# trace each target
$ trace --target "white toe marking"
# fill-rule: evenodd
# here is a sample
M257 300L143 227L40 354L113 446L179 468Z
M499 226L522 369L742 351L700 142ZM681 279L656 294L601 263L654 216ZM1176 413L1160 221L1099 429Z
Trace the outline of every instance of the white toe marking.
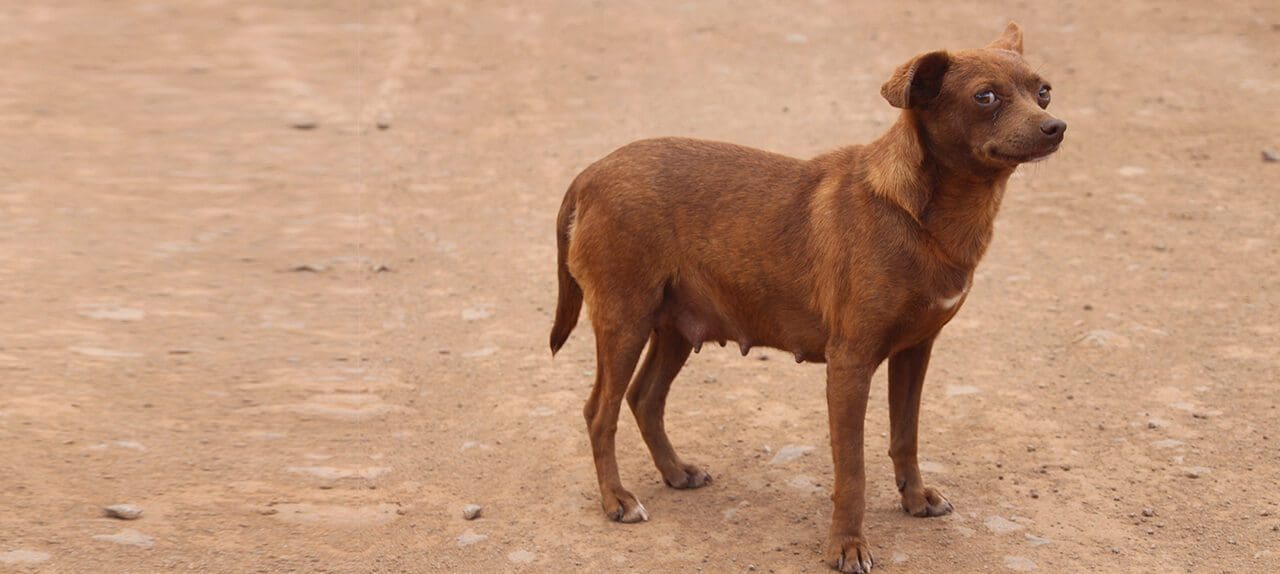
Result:
M649 515L646 510L642 503L637 500L637 508L636 512L642 521L649 521Z

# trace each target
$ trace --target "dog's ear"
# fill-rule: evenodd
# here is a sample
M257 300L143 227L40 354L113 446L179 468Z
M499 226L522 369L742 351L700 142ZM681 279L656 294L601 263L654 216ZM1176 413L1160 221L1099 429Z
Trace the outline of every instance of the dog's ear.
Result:
M985 47L989 49L996 49L1013 51L1019 54L1023 54L1023 35L1021 27L1015 21L1010 21L1001 36Z
M919 55L898 68L888 81L882 85L881 94L892 106L903 109L927 107L941 92L943 77L950 65L950 55L944 51L935 51Z

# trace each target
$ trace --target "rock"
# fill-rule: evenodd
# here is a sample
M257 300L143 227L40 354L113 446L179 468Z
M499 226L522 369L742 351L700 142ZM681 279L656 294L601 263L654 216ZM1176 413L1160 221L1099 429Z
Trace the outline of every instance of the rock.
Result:
M477 306L462 310L461 315L462 319L469 322L473 322L491 317L493 313L491 306Z
M133 546L145 549L150 549L154 547L154 538L136 530L130 529L124 529L116 534L108 535L94 535L93 540L105 541L123 545Z
M493 346L487 346L470 351L462 353L461 357L468 358L480 358L492 355L498 351L498 348Z
M1280 152L1278 152L1273 149L1263 149L1261 153L1263 161L1271 163L1280 162Z
M79 315L94 319L119 321L126 322L138 321L144 318L146 314L143 310L134 308L118 307L96 307L79 311Z
M940 463L926 460L918 462L918 466L921 472L934 473L947 473L947 467Z
M480 517L482 513L483 507L475 504L469 504L464 507L462 513L465 520L474 520Z
M1018 572L1028 572L1035 571L1037 568L1035 562L1028 558L1019 556L1004 556L1004 563L1005 567Z
M1040 495L1037 490L1033 489L1029 492L1029 496L1034 499L1039 499Z
M104 508L106 515L110 517L125 520L135 520L142 516L143 510L141 507L131 504L116 504Z
M523 549L511 552L507 556L508 560L513 563L520 564L527 564L533 562L535 558L534 553Z
M385 130L391 128L392 117L390 113L386 111L378 112L375 122L376 126L379 130Z
M1141 512L1143 517L1154 517L1155 513L1153 509L1151 508L1144 508Z
M456 542L459 547L465 547L486 540L489 536L482 534L478 534L469 530L456 538Z
M979 393L980 389L974 386L960 385L948 385L946 389L946 394L948 397L975 394Z
M51 557L48 553L23 549L16 550L0 553L0 564L34 564L48 561Z
M1050 544L1052 541L1048 539L1033 535L1027 532L1024 536L1027 541L1033 546L1040 546Z
M815 451L815 446L803 445L788 445L781 448L774 457L770 460L770 464L780 464L785 463Z
M824 491L817 483L814 478L806 475L798 475L787 481L788 486L804 492L816 493Z
M1015 532L1025 528L1021 525L999 516L994 515L989 517L984 521L984 525L992 532L1000 535Z
M327 271L328 269L327 265L316 263L304 263L288 268L287 271L292 272L300 272L321 273Z
M1075 343L1084 345L1102 348L1126 348L1130 346L1130 342L1127 337L1111 331L1099 329L1091 331L1076 339Z
M289 125L295 129L302 130L310 130L318 127L318 120L312 115L305 113L297 113L292 115L289 121Z

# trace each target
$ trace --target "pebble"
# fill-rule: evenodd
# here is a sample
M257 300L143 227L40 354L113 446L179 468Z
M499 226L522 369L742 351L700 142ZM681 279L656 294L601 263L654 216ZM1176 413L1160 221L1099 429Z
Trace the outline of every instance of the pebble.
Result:
M788 445L781 448L774 457L770 460L770 464L782 464L803 456L816 450L815 446L803 445Z
M1091 331L1076 339L1075 343L1102 348L1127 348L1131 344L1128 338L1112 331L1099 329Z
M1035 562L1028 558L1019 556L1004 556L1004 565L1010 569L1019 572L1028 572L1035 571L1037 568Z
M946 396L950 397L967 395L980 393L979 387L964 385L949 385L946 389Z
M984 525L991 531L996 534L1005 534L1017 531L1025 528L1021 525L999 516L994 515L989 517L984 521Z
M1024 535L1026 540L1033 546L1041 546L1046 545L1051 543L1052 541L1046 538L1041 537L1037 536L1028 533Z
M104 508L106 515L110 517L125 520L136 520L142 515L143 509L137 505L129 504L115 504Z
M527 564L533 562L535 558L534 553L522 549L511 552L507 556L509 561L519 564Z
M5 552L0 552L0 564L33 564L48 561L51 557L49 554L37 551L21 549Z
M469 504L463 507L463 517L467 520L474 520L480 517L482 513L483 507L476 504Z
M1034 499L1038 499L1040 495L1037 490L1034 490L1034 489L1029 492L1029 496Z
M383 111L378 114L375 121L376 125L379 130L385 130L390 128L392 119L390 112Z
M489 537L483 534L479 534L469 530L456 538L456 542L459 547L465 547L485 540Z
M303 113L293 114L290 120L290 126L296 129L303 130L310 130L318 127L318 120L313 116Z
M1271 163L1280 162L1280 153L1273 149L1263 149L1261 153L1263 161Z
M94 535L93 540L105 541L123 545L133 546L146 549L150 549L154 547L154 538L136 530L130 529L124 529L116 534L108 535Z
M1155 515L1155 511L1151 508L1144 508L1141 512L1144 517L1154 517Z

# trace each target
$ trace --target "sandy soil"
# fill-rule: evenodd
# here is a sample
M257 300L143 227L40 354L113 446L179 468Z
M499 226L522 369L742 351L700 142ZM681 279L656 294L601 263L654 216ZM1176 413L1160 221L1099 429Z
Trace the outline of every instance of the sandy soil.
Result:
M555 290L552 220L566 185L584 165L632 139L669 134L721 139L804 157L874 137L894 119L877 88L895 66L919 50L982 45L1012 17L1024 23L1028 58L1055 82L1054 111L1071 124L1062 152L1015 175L989 252L964 310L940 338L926 390L921 447L927 477L956 503L955 515L922 521L900 513L888 458L883 372L870 411L868 531L883 572L994 571L1280 571L1280 427L1276 387L1280 366L1280 227L1277 222L1280 164L1263 162L1261 150L1280 147L1280 4L1273 2L930 2L905 10L895 2L631 5L543 0L532 2L4 2L0 16L0 454L0 572L738 571L821 572L831 478L821 365L796 365L781 352L713 348L694 358L673 389L667 425L680 452L709 469L717 482L697 492L665 489L627 415L618 436L623 479L654 516L645 525L613 525L602 516L580 410L595 368L590 329L579 329L555 362L545 348ZM139 504L143 517L128 522L103 516L106 504ZM485 506L478 521L461 518L467 503Z

